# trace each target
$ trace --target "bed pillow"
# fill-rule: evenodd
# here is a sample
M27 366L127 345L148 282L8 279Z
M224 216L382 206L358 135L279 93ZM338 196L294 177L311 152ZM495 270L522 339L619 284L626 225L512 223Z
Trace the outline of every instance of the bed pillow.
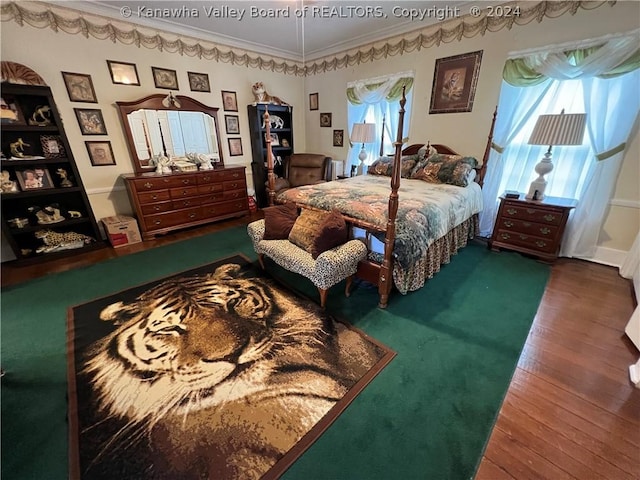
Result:
M451 155L437 154L430 157L423 162L419 162L418 168L413 171L411 178L418 179L431 183L436 183L454 185L464 187L468 185L469 174L478 163L476 159L472 157L464 157L457 155Z
M429 144L426 144L418 150L418 160L422 160L427 158L438 153L437 149Z
M386 156L384 157L379 157L373 164L368 167L367 173L373 175L392 176L394 156ZM419 155L413 155L403 156L401 159L401 178L409 178L410 175L419 159Z
M286 203L286 204L269 207L263 209L264 215L265 227L264 240L288 239L290 232L298 216L297 206L293 203Z
M319 233L320 229L330 212L307 209L303 208L300 214L296 220L289 234L288 238L290 242L311 254L314 247L315 240Z
M320 227L314 240L311 255L315 259L322 253L347 242L349 234L346 223L342 215L336 210L329 213Z

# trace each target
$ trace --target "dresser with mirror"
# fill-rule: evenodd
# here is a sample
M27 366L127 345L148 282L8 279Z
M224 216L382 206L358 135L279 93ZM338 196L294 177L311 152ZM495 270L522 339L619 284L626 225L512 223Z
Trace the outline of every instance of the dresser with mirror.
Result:
M221 147L217 113L217 108L207 106L188 96L168 94L156 94L131 102L117 102L126 138L134 167L134 173L123 175L130 199L138 220L143 239L152 239L157 235L180 229L249 214L246 181L245 166L225 165Z

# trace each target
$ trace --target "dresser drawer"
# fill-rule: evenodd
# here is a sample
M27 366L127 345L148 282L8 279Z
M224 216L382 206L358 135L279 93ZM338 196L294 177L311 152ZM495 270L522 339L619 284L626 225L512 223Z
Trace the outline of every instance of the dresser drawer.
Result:
M224 175L223 178L225 181L242 179L244 181L245 177L244 173L244 169L228 169L223 172Z
M221 182L217 183L212 183L198 186L198 193L201 194L213 193L218 192L222 192L223 190L223 184L224 183Z
M204 218L211 217L215 217L232 213L244 211L248 209L248 205L246 197L245 198L237 200L206 205L202 206Z
M243 188L247 189L246 188L246 186L244 178L238 180L224 181L224 190L226 191L235 190Z
M170 194L168 190L157 190L159 191L146 192L138 193L137 197L140 204L144 204L170 200Z
M542 238L555 239L560 227L552 224L545 224L520 220L516 218L500 218L496 226L498 229L531 235L538 236Z
M170 193L171 199L181 199L187 197L196 196L198 193L198 187L194 185L194 186L175 188L170 189Z
M192 185L196 185L196 177L191 175L169 175L171 176L151 177L132 180L135 187L135 189L139 192L185 186Z
M202 216L201 210L198 206L197 208L184 209L156 215L150 215L145 217L146 230L156 230L183 224L187 224L194 221L201 220Z
M543 253L554 253L557 248L557 243L554 239L535 237L537 236L530 235L509 231L499 230L496 237L496 241L507 243L510 245L524 247L528 249Z
M504 206L503 218L515 218L527 221L543 223L549 225L560 225L563 218L563 214L562 210L548 209L510 203L507 202Z
M231 200L235 199L246 198L247 197L247 193L246 188L242 188L244 189L225 191L223 195L224 196L224 200Z
M145 215L150 215L170 211L173 209L173 202L169 201L165 201L163 202L146 204L141 206L142 213Z
M201 204L203 205L207 204L220 202L225 200L225 192L220 191L220 192L213 193L206 195L200 196Z
M197 181L198 185L205 185L211 183L217 182L221 182L224 180L225 172L223 171L213 171L205 173L201 173L198 177Z

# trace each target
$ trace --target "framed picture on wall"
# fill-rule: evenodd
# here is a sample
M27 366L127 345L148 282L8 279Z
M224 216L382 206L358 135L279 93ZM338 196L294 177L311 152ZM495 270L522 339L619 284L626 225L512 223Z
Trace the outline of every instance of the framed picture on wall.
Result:
M179 89L178 85L177 72L173 70L162 68L155 67L151 67L153 75L155 86L157 88L176 90Z
M236 92L230 91L221 91L223 106L224 111L232 111L237 112L238 108Z
M332 123L332 113L321 113L320 116L320 127L331 127Z
M344 145L344 130L340 129L338 130L333 130L333 146L338 147L343 147Z
M107 132L102 113L100 109L88 109L74 108L81 132L84 135L106 135Z
M238 156L243 155L242 141L241 138L229 138L228 141L230 156Z
M460 55L436 59L429 114L445 113L468 112L472 110L483 50Z
M123 62L107 60L108 66L112 81L115 84L129 85L136 86L140 86L140 83L137 70L136 65L132 63Z
M116 163L110 141L85 141L86 146L92 166L115 165Z
M318 110L319 108L318 97L318 93L313 93L309 95L309 109L312 110Z
M200 92L210 92L210 87L209 78L208 74L204 73L187 72L191 91Z
M62 74L69 97L70 101L92 103L98 103L97 98L90 75L77 73L65 72L63 70Z
M225 115L224 118L225 118L226 134L240 134L239 119L238 115Z

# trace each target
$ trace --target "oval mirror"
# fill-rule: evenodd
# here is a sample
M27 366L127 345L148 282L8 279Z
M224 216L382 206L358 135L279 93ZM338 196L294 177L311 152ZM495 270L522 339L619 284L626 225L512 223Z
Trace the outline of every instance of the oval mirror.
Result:
M170 95L156 94L131 102L117 102L123 127L136 173L150 172L154 169L153 158L162 155L177 158L184 158L189 153L204 154L215 167L223 167L224 163L222 154L217 116L218 108L206 106L191 97Z

